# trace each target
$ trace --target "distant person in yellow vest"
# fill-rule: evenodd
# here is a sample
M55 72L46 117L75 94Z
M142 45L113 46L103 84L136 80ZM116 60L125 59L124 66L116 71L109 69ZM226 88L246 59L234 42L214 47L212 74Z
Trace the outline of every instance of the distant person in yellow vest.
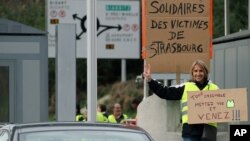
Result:
M96 112L96 122L108 122L108 120L101 112L97 111ZM83 121L87 121L88 114L87 109L84 109L83 115L84 119Z
M97 108L97 112L99 112L104 116L104 120L107 121L108 121L108 115L106 105L102 104L98 104Z
M125 124L127 117L128 119L127 115L122 113L122 108L120 104L119 103L115 103L113 106L113 114L109 115L108 117L108 121L111 123L118 123Z
M84 121L84 117L82 113L81 112L81 108L79 104L77 104L76 109L76 115L75 120L78 121Z
M183 141L199 141L203 140L210 141L216 141L217 127L217 123L197 124L188 124L188 118L187 114L188 110L187 101L187 91L196 91L217 90L218 86L213 83L209 80L208 75L209 74L208 69L206 65L203 61L199 60L195 60L192 65L190 72L191 78L189 82L181 83L183 84L167 87L169 86L164 86L155 80L151 79L150 65L148 64L145 66L144 71L144 77L147 81L152 92L158 96L163 99L170 100L181 100L182 108L182 135ZM203 134L203 130L206 138L202 138Z
M96 121L99 122L108 122L107 116L106 118L102 113L97 111L96 116Z

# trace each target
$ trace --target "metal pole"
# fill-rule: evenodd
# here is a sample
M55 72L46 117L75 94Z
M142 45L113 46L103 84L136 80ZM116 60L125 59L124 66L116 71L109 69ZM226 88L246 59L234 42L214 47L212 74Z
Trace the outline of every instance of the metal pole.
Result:
M126 61L127 60L123 59L121 61L121 74L122 72L121 77L122 75L121 79L122 77L122 82L125 82L126 80Z
M224 0L224 20L225 18L224 23L225 36L229 34L230 34L230 25L229 20L230 22L229 15L229 0Z
M96 0L87 0L87 30L88 28L87 35L87 108L88 112L87 121L91 122L95 122L96 120L96 113L97 93L97 61L96 42L96 26L97 28L96 21Z
M147 98L148 96L148 85L146 79L144 79L144 87L143 92L144 90L144 95L143 99ZM145 59L144 62L144 69L145 69L146 61ZM144 71L145 71L146 70L144 70ZM142 75L143 75L143 74L142 73Z
M250 0L248 0L248 29L250 29Z

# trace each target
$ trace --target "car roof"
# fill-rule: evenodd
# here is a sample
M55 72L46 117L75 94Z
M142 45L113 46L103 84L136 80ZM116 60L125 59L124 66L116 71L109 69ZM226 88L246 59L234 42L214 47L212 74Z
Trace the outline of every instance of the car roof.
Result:
M33 128L40 127L47 127L45 128L52 127L58 127L62 126L66 129L67 127L72 128L77 127L81 127L85 129L101 129L105 128L107 131L107 127L110 130L130 131L137 132L146 132L145 130L137 126L131 125L122 124L104 123L85 122L39 122L37 123L20 123L12 124L14 123L7 124L2 126L3 129L11 130L12 132L17 129Z
M143 129L137 126L133 125L120 124L110 123L102 123L84 122L41 122L37 123L24 123L20 124L20 123L13 124L13 123L2 126L0 129L7 130L10 132L11 137L9 138L13 139L14 138L14 134L21 132L28 132L33 131L31 132L42 131L49 131L58 130L56 131L63 130L73 130L71 129L78 130L90 130L105 131L109 131L130 132L144 134L150 138L150 140L153 140L149 133L148 133Z
M113 131L124 132L128 132L142 134L146 135L152 141L153 141L153 139L147 131L140 127L139 126L122 124L112 123L105 123L99 122L101 123L83 122L40 122L36 123L10 123L5 125L0 128L0 130L4 131L8 130L10 134L10 140L14 140L13 139L17 134L22 133L36 132L51 131L57 130L58 131L70 130L71 131L76 130L95 131L108 131L115 132Z

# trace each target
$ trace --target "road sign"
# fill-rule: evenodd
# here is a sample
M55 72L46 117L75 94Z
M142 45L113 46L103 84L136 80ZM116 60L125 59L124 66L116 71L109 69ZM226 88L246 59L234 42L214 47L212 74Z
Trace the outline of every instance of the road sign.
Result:
M139 0L131 1L116 0L112 1L104 0L98 0L97 3L97 44L97 54L98 58L122 58L135 59L140 58L140 4ZM87 33L87 25L86 21L87 19L86 0L47 0L47 23L48 39L48 43L49 57L51 58L55 57L56 37L55 32L55 28L57 24L64 23L70 23L76 24L76 35L77 45L76 54L77 58L86 58L87 54L86 52L87 46Z

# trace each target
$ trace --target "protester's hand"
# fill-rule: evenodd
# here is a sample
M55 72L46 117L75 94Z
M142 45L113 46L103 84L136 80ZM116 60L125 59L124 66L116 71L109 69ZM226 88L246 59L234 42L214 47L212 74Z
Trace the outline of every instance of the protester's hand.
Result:
M150 68L150 64L146 64L144 67L144 74L143 72L144 78L148 81L152 80L151 79L151 73Z

